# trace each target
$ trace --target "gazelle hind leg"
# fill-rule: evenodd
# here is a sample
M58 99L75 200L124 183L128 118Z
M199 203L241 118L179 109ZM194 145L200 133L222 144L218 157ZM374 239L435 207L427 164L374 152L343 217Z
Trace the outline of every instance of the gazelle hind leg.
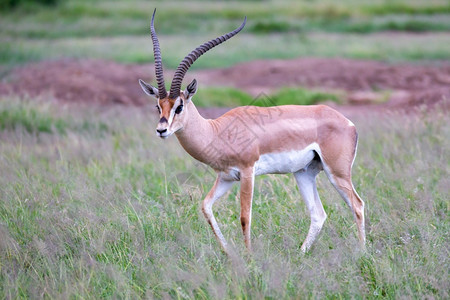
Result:
M339 138L334 138L328 139L328 143L326 147L322 147L320 155L324 171L333 185L344 200L352 210L357 226L360 243L363 249L365 244L364 211L364 203L355 190L352 181L351 177L352 166L356 156L358 137L356 130L354 126L350 126L348 131ZM349 143L343 143L343 141L347 141Z
M306 169L295 173L294 174L300 192L309 211L311 220L310 227L306 238L301 247L301 251L305 252L308 251L319 234L327 217L317 191L316 180L316 176L320 171L319 164L313 161Z
M212 206L215 202L218 199L226 193L232 186L234 182L225 180L219 174L213 187L203 201L202 206L202 211L207 221L210 225L216 238L220 244L225 253L228 253L227 247L227 243L222 233L221 232L216 220L213 214L212 210Z
M327 168L326 171L328 177L333 185L341 196L347 203L351 209L354 216L358 231L358 234L361 246L364 248L365 244L364 207L364 202L357 193L352 183L350 174L346 175L337 175L335 174Z

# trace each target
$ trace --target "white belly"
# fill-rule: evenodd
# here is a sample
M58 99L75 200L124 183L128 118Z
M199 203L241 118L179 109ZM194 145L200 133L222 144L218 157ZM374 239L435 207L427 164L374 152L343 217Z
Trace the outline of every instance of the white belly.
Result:
M261 155L259 159L255 164L255 175L272 174L278 174L293 173L298 171L306 167L311 161L315 157L314 150L320 153L320 149L316 143L314 143L301 150L293 150L285 152L271 153Z

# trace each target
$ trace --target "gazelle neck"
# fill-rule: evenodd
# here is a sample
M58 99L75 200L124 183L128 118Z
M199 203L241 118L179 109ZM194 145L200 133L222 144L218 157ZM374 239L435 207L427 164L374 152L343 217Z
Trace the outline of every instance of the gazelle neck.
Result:
M189 101L186 105L188 116L183 128L175 133L181 145L191 156L200 161L208 164L211 159L207 149L214 137L213 128L210 121L202 117L199 113L196 107L192 101Z

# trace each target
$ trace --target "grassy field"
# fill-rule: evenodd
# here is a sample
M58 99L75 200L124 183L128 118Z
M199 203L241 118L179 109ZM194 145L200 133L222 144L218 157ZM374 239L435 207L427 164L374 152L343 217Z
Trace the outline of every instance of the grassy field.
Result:
M280 58L291 58L301 56L336 56L394 61L443 60L450 58L450 4L444 0L434 0L358 1L354 0L336 1L195 1L184 2L170 1L159 2L137 1L112 1L62 0L60 5L52 8L40 6L23 6L11 11L0 12L0 64L12 66L26 62L70 57L112 59L117 61L139 63L152 61L149 28L150 17L154 7L158 8L156 26L160 37L164 62L167 67L175 68L183 56L198 44L238 27L244 16L248 15L248 23L240 37L231 40L229 45L207 54L210 59L201 59L193 68L223 67L251 59Z
M157 119L155 107L128 107L70 106L47 99L28 99L0 96L0 299L48 298L52 299L147 298L205 299L316 298L386 298L449 299L449 241L450 131L448 114L435 111L407 115L362 115L352 120L359 130L359 149L353 172L355 187L366 202L367 230L367 251L359 251L353 218L350 211L323 174L318 177L319 190L328 218L321 235L310 253L302 255L299 248L309 228L309 217L292 176L283 175L258 177L255 184L252 230L254 254L250 256L244 248L239 218L238 185L213 208L223 233L236 252L231 258L223 254L200 210L200 203L214 182L214 173L187 155L174 137L164 142L154 135ZM165 67L175 68L183 56L200 43L235 28L247 14L248 24L242 33L196 62L193 68L225 67L248 60L322 56L433 64L450 59L450 3L446 0L352 0L296 1L292 0L212 1L61 0L57 6L21 5L13 10L0 10L0 80L5 80L10 69L34 61L74 58L107 59L125 63L145 63L153 61L148 27L153 9L158 8L156 24ZM252 102L251 96L239 90L220 87L199 89L196 99L200 106L242 105ZM324 100L341 101L341 95L301 89L285 88L270 96L278 103L309 104Z
M174 137L164 142L153 135L157 114L153 106L144 108L122 107L103 108L61 106L47 101L2 98L0 102L0 281L0 298L105 298L168 297L180 299L259 298L263 297L284 298L449 298L449 164L448 155L450 132L448 115L438 112L408 116L395 115L359 117L353 120L359 129L360 143L353 173L355 186L367 204L367 253L358 251L356 233L351 213L323 175L319 175L319 189L328 218L321 235L311 253L303 256L298 250L309 226L309 218L292 176L282 175L257 177L253 211L253 228L254 254L250 257L244 249L239 219L237 187L216 205L214 211L226 237L238 254L229 259L222 253L200 211L200 202L214 181L213 174L184 153Z

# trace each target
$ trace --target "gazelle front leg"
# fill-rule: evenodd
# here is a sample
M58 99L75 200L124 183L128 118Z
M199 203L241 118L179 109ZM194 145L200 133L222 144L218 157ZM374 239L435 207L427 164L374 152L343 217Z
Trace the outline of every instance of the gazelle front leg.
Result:
M224 252L228 253L227 248L227 243L223 235L220 230L212 211L212 206L216 200L222 196L230 189L234 182L228 180L224 180L222 175L219 173L217 178L213 187L207 195L202 204L202 211L206 219L210 225L213 231L216 238L220 244Z
M240 192L241 214L240 218L244 237L244 241L248 251L251 251L251 235L250 237L251 229L251 217L252 203L254 183L254 167L244 169L240 171L240 179L241 183Z
M300 192L309 211L311 219L310 227L306 238L301 247L301 252L306 252L308 251L319 234L325 221L327 216L325 212L318 193L316 185L316 176L321 171L317 163L313 162L304 170L294 173Z

